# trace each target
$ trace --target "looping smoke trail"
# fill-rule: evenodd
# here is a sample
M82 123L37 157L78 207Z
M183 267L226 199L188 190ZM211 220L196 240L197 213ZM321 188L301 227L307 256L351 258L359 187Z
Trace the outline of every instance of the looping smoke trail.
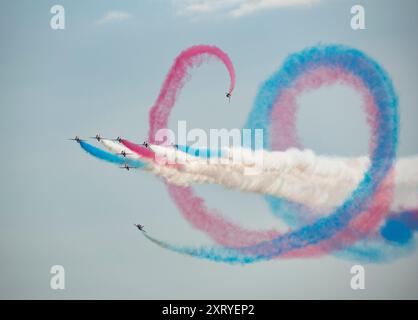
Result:
M311 70L322 66L346 70L360 80L369 91L376 105L367 110L372 131L370 142L371 149L370 166L357 188L347 200L327 217L319 218L316 222L270 240L262 241L256 245L247 248L244 246L239 249L250 252L252 256L266 259L290 253L295 250L319 244L323 241L331 239L337 235L369 209L371 214L362 216L371 217L380 216L383 211L387 210L387 205L376 206L371 208L372 203L370 199L379 194L379 186L383 183L391 168L396 155L398 127L397 98L390 80L385 71L373 60L358 50L341 46L318 46L290 56L280 70L264 83L260 90L245 128L263 128L263 121L270 118L271 109L278 97L277 89L281 84L288 85L295 81L298 77ZM175 100L169 100L169 104L160 104L158 99L150 115L150 133L155 133L160 127L161 123L167 124L169 113L174 105ZM166 81L159 98L165 95L174 96L169 93L171 89L176 94L183 83L178 87L175 83ZM173 197L183 212L194 207L178 197ZM159 108L166 111L161 113L167 116L162 120L155 122L155 111ZM348 235L354 243L356 236L351 232ZM344 242L337 243L336 248L344 247ZM266 130L263 141L269 141ZM319 248L315 248L310 254L317 254ZM339 239L347 242L347 234ZM224 239L218 239L218 243L224 244ZM386 199L389 193L385 190ZM323 248L319 247L320 251L325 252Z
M297 108L296 98L300 94L305 91L317 89L323 85L342 84L350 86L362 95L366 111L369 115L368 121L373 130L373 116L376 111L375 100L371 91L368 90L365 83L357 74L355 66L347 64L345 68L333 65L318 65L307 70L291 82L277 81L276 86L276 98L269 117L264 112L265 120L260 116L259 109L253 111L248 120L247 125L252 126L256 121L265 131L268 135L270 123L272 128L271 139L271 145L274 150L285 150L292 147L302 147L298 137L295 123ZM268 197L267 200L274 214L282 218L286 218L283 214L285 211L287 216L291 216L294 223L300 214L294 205L287 203L282 199L272 197ZM358 248L351 248L350 253L350 257L355 252L359 252L359 256L364 257L366 252L362 243ZM285 66L276 74L278 80L289 76L285 73L290 69ZM385 210L380 210L380 219L375 215L375 224L378 224L385 214ZM370 241L368 241L369 252L375 252L374 248L370 248ZM266 134L267 147L269 147L270 141ZM288 59L287 64L291 64L293 59ZM365 230L366 235L371 230ZM302 225L293 223L292 226ZM365 225L364 221L359 225ZM285 205L280 205L281 201ZM287 210L282 209L287 206ZM385 260L382 256L380 260ZM393 185L393 182L387 182ZM380 247L380 238L378 241ZM288 211L292 212L290 215Z

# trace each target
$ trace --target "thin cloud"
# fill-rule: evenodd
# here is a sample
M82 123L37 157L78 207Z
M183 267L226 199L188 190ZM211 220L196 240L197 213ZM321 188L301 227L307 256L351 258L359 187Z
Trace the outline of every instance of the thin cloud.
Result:
M100 19L96 21L96 24L101 25L126 21L132 19L132 15L130 13L122 11L110 11L106 13L100 18Z
M177 9L177 12L181 14L209 13L223 10L232 8L232 7L236 6L244 0L172 0Z
M263 10L287 7L304 6L314 5L320 2L320 0L172 0L177 9L177 13L185 15L206 14L213 13L226 12L227 15L234 17L239 17Z
M231 11L231 15L237 17L249 14L261 10L277 8L281 7L302 6L312 5L318 3L320 0L258 0L256 1L247 1L243 3L237 8Z

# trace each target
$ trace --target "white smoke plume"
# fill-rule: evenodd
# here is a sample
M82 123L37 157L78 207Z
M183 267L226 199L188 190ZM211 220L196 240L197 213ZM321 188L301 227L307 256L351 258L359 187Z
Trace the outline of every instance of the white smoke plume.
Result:
M193 156L185 153L171 146L164 146L150 145L151 149L155 152L155 160L143 159L124 146L113 141L102 139L102 143L110 152L117 153L126 152L128 157L136 159L146 160L149 165L146 170L165 179L168 183L180 186L188 186L205 183L216 184L229 188L249 192L275 196L301 204L319 212L326 212L340 205L356 187L361 180L370 163L368 157L348 158L317 155L311 150L290 149L282 152L276 151L253 151L241 148L223 149L223 157L206 159ZM418 156L414 156L400 159L395 163L394 196L391 206L392 211L406 210L418 207ZM164 161L181 165L176 167L166 166ZM260 161L257 166L257 170L253 171L256 161Z

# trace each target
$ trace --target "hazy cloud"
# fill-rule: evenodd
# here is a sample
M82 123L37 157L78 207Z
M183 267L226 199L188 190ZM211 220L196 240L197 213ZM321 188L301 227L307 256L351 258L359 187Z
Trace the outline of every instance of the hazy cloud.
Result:
M101 25L111 23L126 21L132 19L132 15L130 13L122 11L110 11L106 13L100 18L100 19L95 22L99 25Z
M303 6L309 6L320 2L320 0L172 0L179 14L191 15L196 14L212 13L224 11L229 15L234 17L238 17L250 14L257 11L282 7Z

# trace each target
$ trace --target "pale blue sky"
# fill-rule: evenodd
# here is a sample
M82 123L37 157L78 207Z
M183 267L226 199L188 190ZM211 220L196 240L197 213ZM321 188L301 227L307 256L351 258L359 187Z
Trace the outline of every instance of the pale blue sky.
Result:
M352 291L349 286L351 262L331 257L317 259L265 262L245 267L222 265L181 256L161 249L147 242L132 226L133 221L142 223L157 236L177 243L200 244L209 241L185 222L169 198L162 183L153 176L141 172L129 173L90 158L66 138L76 135L89 136L99 132L106 136L122 136L142 142L148 131L148 111L175 56L183 49L195 44L214 44L226 51L234 63L237 76L236 90L231 104L226 103L224 93L228 85L225 70L218 64L210 64L193 73L194 78L185 88L172 115L172 126L179 120L187 120L190 127L213 128L242 127L260 83L279 67L288 54L319 43L342 43L365 51L382 64L392 77L400 98L401 128L400 155L418 154L417 140L418 54L418 3L413 0L393 1L383 0L365 1L323 0L309 6L269 8L238 17L231 16L229 6L206 13L188 15L178 13L186 7L175 6L172 1L13 1L0 0L0 86L0 134L3 138L0 172L0 298L360 298L418 298L417 273L417 253L388 264L367 266L367 289L363 292ZM344 87L305 95L302 100L298 128L305 145L320 153L358 155L367 152L368 131L356 94ZM203 186L196 190L206 196L210 206L224 209L225 215L246 226L269 227L276 222L261 197L242 194L213 186ZM58 293L49 288L49 268L55 264L64 265L67 275L67 290ZM350 9L353 4L363 4L366 10L366 30L354 31L350 28ZM50 9L53 4L62 4L66 11L66 29L55 31L49 27Z

